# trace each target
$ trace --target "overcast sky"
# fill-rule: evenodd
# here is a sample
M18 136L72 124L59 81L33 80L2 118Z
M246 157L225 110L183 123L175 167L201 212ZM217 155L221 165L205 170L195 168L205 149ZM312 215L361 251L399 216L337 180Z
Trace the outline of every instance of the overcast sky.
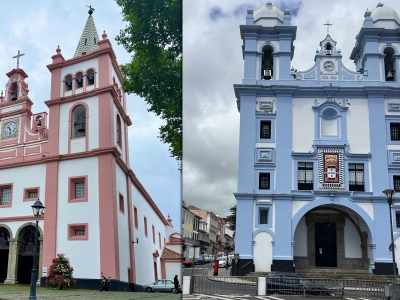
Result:
M19 51L26 54L20 58L20 66L29 76L26 81L29 85L29 95L34 104L32 109L33 113L48 111L44 101L49 100L50 90L50 72L45 65L52 63L51 56L56 54L56 49L59 44L65 60L72 58L87 19L89 2L75 0L65 1L42 0L38 1L21 0L15 3L8 1L0 1L0 9L1 13L0 24L1 41L0 46L0 90L4 90L8 79L5 74L16 67L16 59L12 59ZM180 229L180 208L181 204L180 179L180 173L175 159L169 157L168 146L163 144L158 138L158 128L164 122L152 113L147 112L147 107L144 100L132 94L127 97L128 107L128 113L133 123L129 128L129 143L131 167L138 178L166 217L170 214L175 228ZM111 42L119 64L128 63L131 59L131 55L115 41L115 37L125 25L122 20L121 9L113 0L91 2L95 9L93 16L96 27L100 37L105 29Z
M247 9L251 8L255 10L261 6L266 4L267 0L251 0L247 1L235 0L226 1L208 0L183 0L183 52L184 62L183 66L184 152L183 198L185 202L211 211L224 217L230 214L229 208L237 204L233 194L237 191L238 150L239 134L239 114L232 84L240 84L243 78L243 63L239 25L245 25ZM300 71L313 67L315 54L320 42L326 37L327 29L324 25L328 20L332 25L329 30L331 36L337 43L336 47L342 51L343 61L346 67L355 71L355 66L349 58L355 42L355 37L363 23L365 11L374 9L380 1L362 0L307 0L301 1L288 0L284 1L272 1L273 5L277 6L283 10L287 8L291 11L292 25L297 26L297 34L294 42L295 50L292 66ZM390 6L400 13L400 0L382 1L385 6Z

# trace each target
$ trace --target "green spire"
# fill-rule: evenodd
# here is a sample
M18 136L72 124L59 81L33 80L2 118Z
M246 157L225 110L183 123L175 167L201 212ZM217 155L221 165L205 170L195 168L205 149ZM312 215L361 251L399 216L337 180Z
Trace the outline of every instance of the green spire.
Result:
M78 44L75 52L74 57L77 57L94 51L98 49L98 45L97 44L99 40L99 36L93 19L92 14L94 10L93 8L90 8L88 14L89 12L89 16L86 23Z

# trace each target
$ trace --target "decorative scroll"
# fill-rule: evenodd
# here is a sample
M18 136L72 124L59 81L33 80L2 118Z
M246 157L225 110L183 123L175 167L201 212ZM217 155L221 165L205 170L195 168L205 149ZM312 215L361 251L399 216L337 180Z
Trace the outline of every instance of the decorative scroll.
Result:
M318 148L318 170L319 188L324 189L343 189L345 181L344 174L344 158L343 160L344 153L343 149L331 148Z

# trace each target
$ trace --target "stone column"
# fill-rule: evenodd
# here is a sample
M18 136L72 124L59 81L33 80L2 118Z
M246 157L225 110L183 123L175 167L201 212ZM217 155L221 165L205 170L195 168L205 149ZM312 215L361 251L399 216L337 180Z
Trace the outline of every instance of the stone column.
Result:
M38 276L36 284L38 286L40 286L40 282L42 275L42 261L43 243L43 238L39 237L38 239L39 245L39 259L38 272Z
M7 277L5 281L4 280L4 284L17 284L17 282L18 258L20 247L20 242L18 239L14 238L9 238L9 253L8 262Z

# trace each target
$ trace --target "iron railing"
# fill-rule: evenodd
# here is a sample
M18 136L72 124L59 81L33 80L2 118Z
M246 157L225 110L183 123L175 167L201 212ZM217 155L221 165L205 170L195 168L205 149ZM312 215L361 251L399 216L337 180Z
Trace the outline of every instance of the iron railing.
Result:
M227 277L220 276L216 277L210 276L192 276L191 285L191 294L206 294L213 295L217 294L234 295L257 295L257 277L253 277L245 276L241 277L237 276L238 277L225 276Z
M392 282L386 281L347 279L306 278L286 277L273 277L267 278L266 289L267 295L300 295L305 297L320 296L347 298L380 299L385 299L385 286ZM223 295L257 295L258 287L258 277L242 276L201 276L200 274L192 276L191 282L190 293L212 295L218 294ZM400 285L397 285L397 297L392 297L395 299L400 299Z

